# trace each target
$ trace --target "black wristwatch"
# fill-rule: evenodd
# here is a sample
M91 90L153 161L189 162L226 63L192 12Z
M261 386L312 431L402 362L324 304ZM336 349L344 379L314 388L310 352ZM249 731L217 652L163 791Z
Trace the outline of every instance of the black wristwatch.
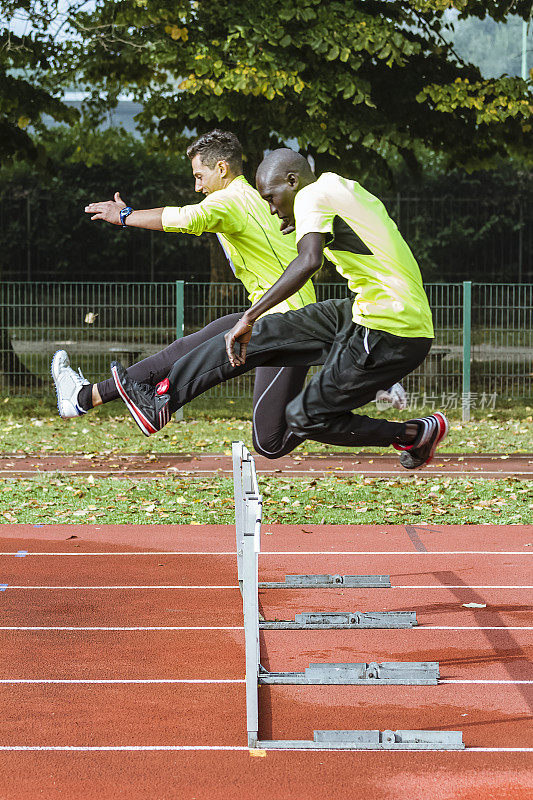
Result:
M120 210L119 214L120 218L120 222L123 227L126 227L126 218L133 212L133 208L128 206Z

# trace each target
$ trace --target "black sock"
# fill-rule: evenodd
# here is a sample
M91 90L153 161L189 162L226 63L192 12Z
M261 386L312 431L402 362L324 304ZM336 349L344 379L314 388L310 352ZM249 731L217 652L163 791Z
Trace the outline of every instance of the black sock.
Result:
M79 406L83 411L87 411L93 407L92 397L92 393L93 383L88 385L84 385L80 390L78 395L77 402Z
M404 423L402 432L396 437L398 444L408 445L412 445L418 440L420 432L420 424L416 423L418 430L417 435L413 441L412 436L408 435L406 432L407 423ZM413 425L413 420L408 423Z

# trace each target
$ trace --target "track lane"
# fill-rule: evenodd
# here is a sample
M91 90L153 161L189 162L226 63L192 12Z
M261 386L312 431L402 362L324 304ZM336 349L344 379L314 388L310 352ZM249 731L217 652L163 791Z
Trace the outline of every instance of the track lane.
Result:
M328 662L333 663L383 661L439 661L441 678L459 680L488 680L492 679L521 680L533 680L533 630L444 630L420 627L406 631L398 630L345 630L341 632L329 631L261 631L262 665L270 671L302 671L309 663ZM284 637L289 632L291 637Z
M503 745L511 747L533 747L533 716L524 706L525 699L533 700L533 686L491 685L489 691L487 685L455 684L436 687L399 686L377 687L356 687L328 686L324 687L260 686L260 739L313 739L313 730L406 729L463 730L463 741L467 747L498 747Z
M235 550L235 525L100 525L80 522L75 524L0 524L1 542L0 553L28 550L34 552L119 551L141 549L145 551L202 551ZM263 532L273 533L262 537L262 552L282 550L288 551L297 550L359 550L382 551L416 549L404 525L332 525L302 524L292 525L272 524L268 522L268 507L265 502ZM427 550L484 550L501 551L533 547L533 525L430 525L421 520L411 526Z
M281 787L288 798L315 796L317 785L328 785L328 798L346 797L346 792L363 792L374 800L396 800L408 790L419 800L452 800L488 796L499 791L498 800L517 798L528 781L527 767L531 754L523 762L522 754L464 753L364 753L268 753L266 758L252 758L246 753L225 752L208 754L199 752L166 754L150 753L145 761L140 753L97 754L98 768L108 781L99 785L99 777L91 768L93 754L68 754L46 753L44 762L38 758L44 754L17 753L20 769L44 768L46 775L54 775L56 789L64 780L68 799L75 800L80 785L86 790L78 796L105 798L109 785L113 785L112 797L117 797L117 772L128 797L148 797L153 790L173 798L177 785L198 794L201 787L206 797L219 798L252 797L276 796ZM177 670L185 677L211 677L205 668L216 666L218 677L223 669L243 669L243 631L148 631L126 632L0 631L0 641L9 666L16 668L18 661L10 657L25 648L27 666L42 676L57 672L67 678L93 671L110 678L129 669L159 677L176 677ZM295 632L266 632L262 635L264 656L282 669L294 669L286 663L297 656L306 661L372 660L379 648L384 660L439 660L447 677L478 678L482 675L518 680L528 669L527 658L531 660L530 631L440 631L421 627L412 631L303 632L294 640ZM486 714L472 719L468 728L468 716L456 728L463 728L468 745L479 734L500 746L508 746L508 725L517 737L522 729L529 687L521 684L488 686L442 684L437 687L418 687L421 696L431 697L427 721L435 711L435 727L440 727L443 716L452 721L456 715L479 708ZM285 722L302 724L302 736L307 738L320 720L325 721L332 690L338 693L338 713L333 724L322 727L342 727L337 719L352 719L357 711L367 728L371 705L367 691L361 698L361 689L377 692L374 687L261 687L262 702L271 705L271 728L286 736ZM125 706L115 688L105 696L108 704L99 702L101 686L84 687L80 696L79 687L49 686L45 696L57 703L54 715L38 714L43 711L36 686L17 686L30 725L35 716L44 724L54 724L58 713L62 725L73 726L68 713L83 694L86 699L78 733L90 735L96 719L102 722L97 735L103 736L106 719L116 736L121 727L112 719L115 712L119 722ZM203 720L204 687L196 685L198 694L176 685L164 687L175 702L181 696L181 717L189 719L187 747L199 744L192 739L196 709ZM209 707L211 718L225 716L242 727L244 714L220 699L224 696L218 691ZM158 703L152 687L144 688L149 699L139 708L150 725L160 713L167 720L164 702ZM16 781L28 791L20 797L42 796L43 781L39 773ZM498 555L490 577L503 585L500 562L508 556ZM107 557L91 557L101 575L107 570ZM11 754L0 750L0 766L12 767ZM115 576L121 578L121 562L128 561L129 557L116 557ZM417 571L411 573L419 582L427 579L416 561ZM143 772L150 776L149 789L137 794L144 781ZM139 718L126 719L126 731L133 731ZM478 700L469 711L465 702L478 691ZM397 546L412 548L410 539L406 536ZM391 701L382 703L384 718L392 707ZM418 714L423 702L404 712ZM412 658L402 642L421 655ZM412 688L386 687L407 692L413 700ZM390 590L381 590L379 596L391 598ZM514 549L507 540L499 550ZM464 610L478 622L478 612ZM61 560L83 563L85 557ZM460 593L473 591L459 583ZM456 570L454 580L467 580ZM473 567L475 583L483 583ZM448 597L455 590L438 589ZM242 684L233 688L244 696ZM301 549L315 549L302 541ZM195 597L197 592L189 590L185 596ZM298 693L296 708L291 692ZM469 549L470 542L462 542L462 549ZM350 597L360 596L357 590L351 590ZM495 765L499 763L501 772L494 774ZM35 558L20 559L30 565ZM336 591L324 594L328 597L338 596ZM0 688L10 693L13 685ZM393 550L388 541L382 549ZM63 701L70 691L71 703ZM232 764L231 774L226 774L227 765ZM10 598L9 588L1 600ZM61 559L42 556L56 563ZM136 688L133 696L144 697ZM332 549L342 549L334 540ZM143 763L143 770L131 766ZM394 656L393 648L404 655ZM371 658L363 658L366 648ZM245 742L243 733L237 746ZM88 774L96 781L87 783ZM287 541L275 549L287 547ZM198 696L198 704L190 701ZM91 711L91 702L98 707Z
M226 589L208 589L196 588L182 589L166 588L160 585L153 588L37 588L14 588L10 586L2 594L2 626L27 626L30 619L33 626L137 626L198 625L212 626L243 625L241 594L236 586ZM265 619L293 619L298 612L343 611L415 611L419 625L476 626L531 626L533 636L533 607L530 602L532 589L482 589L437 587L433 589L399 589L261 590L259 594L260 606ZM486 608L467 608L462 604L471 601Z
M37 474L49 472L85 475L92 474L96 477L114 476L120 478L167 477L186 478L233 474L231 454L201 453L192 454L178 453L139 454L91 454L85 457L78 454L60 454L40 453L26 454L15 453L0 455L0 477L32 477ZM398 480L410 480L413 476L401 467L397 455L392 453L380 454L364 452L336 452L332 454L306 453L298 451L274 461L254 454L258 474L280 474L306 476L310 473L318 476L343 473L348 475L383 476ZM424 475L459 475L463 477L529 477L533 472L533 454L438 454L424 470Z
M286 574L324 573L335 574L389 574L393 585L492 585L533 585L533 549L525 554L513 552L486 553L458 552L427 553L411 551L371 554L262 553L259 562L260 581L284 581ZM139 555L120 556L40 557L24 557L0 556L0 583L26 586L45 585L101 585L115 582L119 585L147 584L194 585L235 585L237 580L236 558L234 554L214 555L192 553L187 555Z
M246 738L246 715L244 684L193 684L28 684L0 685L0 712L3 722L0 734L0 744L100 746L111 745L184 745L192 741L198 745L240 745Z
M244 630L155 630L0 630L0 645L3 657L0 667L0 679L21 678L83 679L227 678L244 678ZM409 630L261 631L262 664L271 671L301 671L311 663L324 662L418 661L440 661L442 678L474 680L532 680L533 639L532 630L443 630L419 627Z
M248 751L217 753L187 751L183 752L83 753L31 752L0 752L0 787L8 800L33 800L38 797L84 800L91 796L103 800L145 800L149 798L174 798L178 786L188 800L243 800L285 799L306 800L317 795L317 787L327 787L327 800L344 800L348 797L364 797L370 800L397 800L402 797L420 800L474 800L496 796L500 800L530 800L533 789L533 775L531 771L531 753L492 753L469 751L457 753L394 753L362 752L270 752L263 758L250 757Z
M0 745L63 746L120 746L194 745L240 746L245 740L245 705L243 684L115 684L111 685L63 684L0 685L0 711L3 722L0 734ZM524 686L491 685L488 697L487 686L469 685L422 687L263 686L259 688L260 708L260 739L312 739L314 729L424 729L463 730L466 746L500 747L533 747L533 718L524 708Z
M141 679L160 678L244 678L244 631L238 630L196 630L180 631L170 630L80 631L28 630L0 631L0 646L3 657L0 663L0 678L137 678Z

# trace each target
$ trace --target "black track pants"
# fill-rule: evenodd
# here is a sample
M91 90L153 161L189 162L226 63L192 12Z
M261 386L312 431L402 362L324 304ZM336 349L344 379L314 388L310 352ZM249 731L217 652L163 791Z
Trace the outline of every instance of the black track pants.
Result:
M178 360L169 372L171 411L176 410L210 388L259 366L324 366L287 405L286 418L288 430L301 440L313 439L343 446L388 445L398 441L405 428L404 423L393 423L353 414L352 409L362 406L374 399L377 390L386 389L403 378L423 361L430 349L432 339L399 337L383 331L366 329L352 321L352 304L349 300L331 300L309 305L299 310L267 315L256 323L248 347L245 365L233 368L226 355L224 333L216 335Z
M288 403L303 389L308 367L261 367L256 370L253 399L253 444L257 452L270 458L277 458L289 452L300 443L301 439L293 435L287 427L285 416L285 410ZM243 314L238 313L225 316L210 323L199 331L177 340L161 351L140 361L127 369L128 375L135 381L149 383L154 386L166 377L176 361L214 336L231 328ZM110 402L119 398L114 381L112 377L97 384L98 391L104 403Z

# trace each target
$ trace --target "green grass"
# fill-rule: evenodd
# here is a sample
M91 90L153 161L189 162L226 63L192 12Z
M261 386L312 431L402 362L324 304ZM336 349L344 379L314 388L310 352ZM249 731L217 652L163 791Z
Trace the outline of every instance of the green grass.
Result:
M83 417L66 421L59 419L53 401L48 398L0 398L1 452L97 453L101 454L121 452L163 453L172 452L229 452L232 440L241 439L251 448L250 404L243 401L233 402L226 400L198 401L185 408L185 419L181 422L173 422L158 434L147 438L142 435L120 403L115 402L94 410ZM533 452L533 419L531 407L523 405L498 408L467 423L462 423L457 413L450 413L451 428L449 436L439 452L492 452L506 454ZM297 453L331 452L347 450L309 441ZM377 412L374 406L367 406L364 410L373 416L394 419L408 419L414 412ZM365 452L391 452L388 448L366 448ZM431 409L419 410L417 414L431 413Z
M264 522L308 525L313 523L356 524L440 523L445 524L531 524L533 520L533 491L530 484L513 478L493 480L425 476L419 474L398 479L336 476L295 478L279 475L259 476L264 500ZM0 480L0 522L37 524L88 522L130 524L176 523L181 524L234 523L232 481L228 478L171 477L137 480L85 477L54 473L36 474L32 479ZM223 400L198 401L187 408L184 421L168 425L161 433L146 439L116 402L75 420L61 421L51 399L9 398L0 401L0 428L3 452L104 454L135 452L154 453L177 452L230 452L231 441L241 439L251 448L250 403ZM450 436L440 452L492 452L507 454L533 451L533 420L531 407L509 405L465 424L453 413ZM342 450L307 441L298 454ZM409 418L409 412L394 413L394 418ZM377 417L375 407L367 411Z
M260 475L260 486L264 501L265 532L269 523L302 524L371 524L428 523L455 524L489 523L494 524L528 524L533 522L533 487L514 478L493 480L439 477L424 478L416 476L401 480L362 477L290 478ZM30 480L0 480L0 516L3 522L39 524L88 522L134 524L211 524L234 523L233 487L231 478L158 478L137 481L118 479L41 474Z

